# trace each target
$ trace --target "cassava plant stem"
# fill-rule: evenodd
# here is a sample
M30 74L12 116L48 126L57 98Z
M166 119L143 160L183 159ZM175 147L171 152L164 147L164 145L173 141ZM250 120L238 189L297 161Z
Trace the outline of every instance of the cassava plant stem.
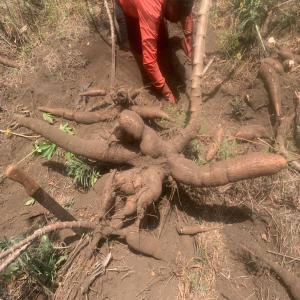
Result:
M198 12L198 20L196 28L196 33L193 57L193 68L191 78L190 108L191 115L189 121L187 125L179 134L174 137L171 141L175 146L178 152L181 152L184 148L197 134L200 127L200 117L202 109L202 85L201 87L203 72L203 59L205 52L205 40L207 33L208 19L209 9L211 4L209 0L202 0Z
M87 221L73 221L69 222L58 222L44 227L37 230L31 235L25 239L14 245L10 248L0 253L0 259L2 259L13 253L18 250L22 247L27 244L30 244L36 239L53 231L55 231L65 229L81 228L90 229L94 229L98 226L95 223Z

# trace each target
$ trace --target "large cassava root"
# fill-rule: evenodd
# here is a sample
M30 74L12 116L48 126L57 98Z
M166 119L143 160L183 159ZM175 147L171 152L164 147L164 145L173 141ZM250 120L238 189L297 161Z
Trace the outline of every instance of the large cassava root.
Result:
M200 187L220 186L246 179L255 178L261 176L266 176L274 174L286 167L287 163L285 159L280 155L257 152L239 156L235 158L210 164L205 166L199 166L194 162L178 155L173 155L168 158L168 162L172 176L181 183L190 184Z
M145 155L150 156L154 158L158 158L160 156L164 156L170 153L176 153L176 150L174 146L171 142L164 141L156 132L155 130L144 124L143 120L138 114L133 111L128 110L124 110L120 115L118 120L119 124L119 128L121 129L120 136L121 139L124 135L128 135L138 142L141 152Z
M69 109L63 108L58 108L43 106L37 108L41 111L50 113L56 116L62 117L65 119L78 122L78 123L87 124L91 124L103 121L111 120L115 118L118 114L118 110L116 109L112 109L108 110L106 109L101 111L93 112L74 111Z
M115 175L115 186L123 192L130 195L126 200L125 206L121 209L112 217L113 221L112 226L119 229L123 226L123 220L133 214L137 212L139 219L143 218L146 208L152 203L158 200L161 194L163 181L167 173L163 168L156 166L152 166L147 168L139 168L130 170L131 177L129 178L125 176L129 174L127 170L125 173L120 172L120 173Z
M109 142L99 137L98 139L92 140L86 140L76 136L66 134L60 130L49 125L42 121L31 118L27 118L22 116L17 116L17 122L21 125L32 130L37 133L66 150L74 153L92 159L106 162L130 164L139 157L139 154L135 151L116 143L109 144Z

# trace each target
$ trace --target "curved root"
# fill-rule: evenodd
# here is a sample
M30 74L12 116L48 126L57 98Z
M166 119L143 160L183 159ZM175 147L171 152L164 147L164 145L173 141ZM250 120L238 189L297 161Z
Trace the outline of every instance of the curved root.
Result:
M199 166L192 161L178 155L173 155L168 158L168 161L171 173L173 177L183 183L190 184L201 187L208 187L225 185L229 183L236 182L242 180L275 174L287 166L287 161L280 155L257 152L239 156L235 158L222 161L203 166Z

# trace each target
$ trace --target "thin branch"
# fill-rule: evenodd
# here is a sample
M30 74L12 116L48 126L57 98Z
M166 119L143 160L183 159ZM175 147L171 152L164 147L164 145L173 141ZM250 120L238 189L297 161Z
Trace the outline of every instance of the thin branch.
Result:
M55 231L65 229L82 228L91 229L91 230L96 228L97 224L92 222L86 221L73 221L69 222L58 222L44 227L37 230L31 235L25 239L14 245L10 248L0 253L0 259L2 259L15 252L15 251L19 251L20 248L27 244L30 244L36 239L53 231Z
M112 56L111 75L111 88L112 90L115 86L116 74L116 57L115 53L116 49L115 42L115 31L113 19L112 14L110 10L108 5L107 0L104 0L104 4L106 9L109 20L110 26L112 49Z
M290 259L293 261L299 261L300 263L300 257L298 258L294 257L284 254L276 252L275 252L268 250L267 251L267 252L272 254L275 255Z
M29 247L30 243L27 243L17 250L10 255L0 266L0 273L4 271L6 268L7 267L16 259Z

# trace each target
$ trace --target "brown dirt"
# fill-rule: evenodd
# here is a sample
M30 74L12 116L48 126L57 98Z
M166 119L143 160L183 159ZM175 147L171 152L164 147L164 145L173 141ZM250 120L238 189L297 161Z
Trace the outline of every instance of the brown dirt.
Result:
M279 227L293 227L292 218L280 224L277 215L299 213L299 184L289 193L283 191L283 185L299 179L292 173L285 173L282 177L274 177L274 189L280 189L279 199L271 198L272 183L265 184L264 181L253 181L258 190L245 189L240 193L236 191L242 186L228 186L213 190L196 190L188 192L180 187L178 195L173 198L171 188L165 191L163 200L159 202L147 220L146 230L150 232L173 250L177 250L178 258L175 266L131 252L122 242L108 241L101 250L105 255L110 249L113 258L106 274L95 282L90 293L90 299L284 299L290 299L285 289L270 271L260 267L255 267L242 256L241 246L252 246L296 256L300 254L298 239L287 248L280 241ZM92 82L99 87L105 87L109 84L110 49L98 37L91 35L79 44L70 45L81 52L80 61L76 63L76 67L63 70L58 67L48 69L41 56L37 58L37 70L12 87L5 87L0 92L0 127L4 129L8 127L12 120L11 112L17 112L21 105L28 109L34 117L42 117L36 108L43 105L52 106L64 106L71 109L77 109L78 95L83 87ZM233 75L218 89L213 90L230 73L231 63L217 59L205 77L204 88L206 99L203 109L201 134L204 142L206 137L213 133L218 123L222 123L227 133L234 134L241 125L259 123L270 129L270 122L268 105L268 95L261 81L253 77L258 68L245 64L238 65ZM66 174L60 157L48 162L34 155L20 165L27 172L58 201L62 204L71 207L70 211L78 218L94 220L99 204L94 190L87 193L74 189L72 181ZM21 186L8 180L1 179L0 188L0 203L1 215L0 228L1 236L13 236L26 233L39 223L52 218L38 204L28 207L23 205L28 197ZM16 136L7 137L2 135L0 141L0 169L2 173L9 163L19 161L32 151L32 142ZM121 86L142 87L142 76L134 60L123 53L118 53L117 83ZM281 76L283 112L293 112L293 92L300 84L300 71ZM199 234L195 237L179 236L176 231L176 223L185 224L201 223L205 226L225 225L223 229ZM114 126L111 122L84 126L69 122L79 136L94 137L106 135L108 130ZM265 253L300 276L299 260L291 263L287 259ZM264 149L265 145L259 144L242 144L236 149L238 153ZM241 110L234 116L232 102L237 99L241 105ZM100 102L101 97L89 99L86 105L89 108ZM155 97L146 91L145 96L146 102L155 103ZM251 106L244 103L245 95L249 95ZM63 231L60 236L64 238L70 235L70 231ZM170 208L166 198L172 199ZM0 65L0 72L7 72ZM18 132L30 132L18 128ZM289 201L282 197L288 194ZM182 102L178 105L184 107L186 103ZM293 231L281 231L285 234Z

